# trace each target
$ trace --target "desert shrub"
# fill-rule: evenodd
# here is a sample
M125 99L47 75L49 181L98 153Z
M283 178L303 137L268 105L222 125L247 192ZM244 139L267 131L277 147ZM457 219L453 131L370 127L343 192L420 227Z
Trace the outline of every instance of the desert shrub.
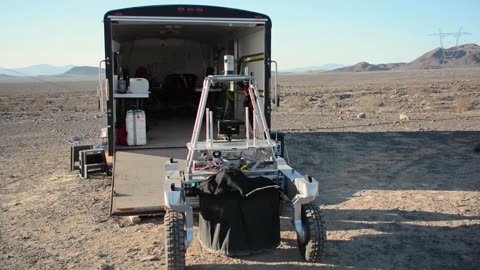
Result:
M41 100L37 102L30 102L29 101L28 110L34 112L44 111L46 108L47 107L45 103Z
M4 102L0 103L0 112L11 112L15 111L15 106L11 105L13 104L7 103L2 103Z
M384 104L383 99L381 96L375 95L367 95L360 97L357 101L357 107L359 111L364 112L374 112L378 111L379 107L383 106Z
M340 108L341 106L340 98L337 96L331 96L328 100L328 106L333 109Z
M464 112L473 110L476 108L477 102L475 99L467 97L460 97L462 98L458 98L455 103L456 104L456 108L458 112Z
M288 102L288 107L292 110L296 111L300 111L308 107L309 102L307 97L303 96L294 96L296 97L292 97Z

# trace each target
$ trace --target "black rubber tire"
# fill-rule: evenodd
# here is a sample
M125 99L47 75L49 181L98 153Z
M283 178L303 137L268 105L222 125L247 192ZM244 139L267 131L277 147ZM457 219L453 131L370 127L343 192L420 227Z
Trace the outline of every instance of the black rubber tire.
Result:
M165 245L166 269L171 270L178 270L185 269L185 240L184 219L182 214L178 212L172 211L167 211L164 217L165 235Z
M304 224L305 237L305 241L301 242L297 235L297 240L301 256L308 262L319 262L323 255L324 250L324 246L326 239L326 232L322 215L319 207L312 203L307 203L309 204L302 205L302 221Z

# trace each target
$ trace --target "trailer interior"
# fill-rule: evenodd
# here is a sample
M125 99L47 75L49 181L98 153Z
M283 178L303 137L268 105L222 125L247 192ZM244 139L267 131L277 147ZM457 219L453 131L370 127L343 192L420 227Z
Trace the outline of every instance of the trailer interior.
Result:
M140 98L127 98L118 93L113 94L113 118L114 128L110 143L114 143L113 147L114 161L111 209L111 215L132 215L157 213L164 210L163 191L164 165L171 157L179 160L182 166L187 154L186 143L190 141L204 78L208 75L224 75L224 55L233 55L235 60L235 74L254 74L261 94L268 86L266 68L265 46L266 42L266 19L234 20L225 19L209 20L203 18L186 20L176 19L129 18L124 16L112 19L111 28L112 63L113 77L109 80L118 80L119 76L130 78L143 78L149 81L148 97ZM234 120L243 121L245 117L246 95L241 84L223 83L212 88L207 101L209 109L213 111L215 121L224 120ZM120 144L118 140L118 130L125 127L126 112L132 109L139 109L146 112L146 145L130 145ZM114 92L118 84L114 83ZM206 132L200 132L202 137Z

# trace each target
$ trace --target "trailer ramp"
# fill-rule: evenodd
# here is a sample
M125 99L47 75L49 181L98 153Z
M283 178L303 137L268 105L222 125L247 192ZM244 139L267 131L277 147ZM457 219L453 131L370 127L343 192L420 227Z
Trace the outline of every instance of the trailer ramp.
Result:
M113 216L132 215L150 215L163 213L164 209L164 189L163 185L165 177L164 164L172 158L179 162L180 168L186 167L187 148L184 147L180 148L147 149L131 150L119 150L115 152L114 160L113 177L110 214Z

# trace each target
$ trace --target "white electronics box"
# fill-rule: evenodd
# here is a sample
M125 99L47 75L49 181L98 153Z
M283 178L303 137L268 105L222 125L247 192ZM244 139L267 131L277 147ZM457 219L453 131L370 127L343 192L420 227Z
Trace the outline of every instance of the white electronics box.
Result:
M129 92L135 94L148 94L149 87L149 83L147 79L143 78L130 78L129 83Z

